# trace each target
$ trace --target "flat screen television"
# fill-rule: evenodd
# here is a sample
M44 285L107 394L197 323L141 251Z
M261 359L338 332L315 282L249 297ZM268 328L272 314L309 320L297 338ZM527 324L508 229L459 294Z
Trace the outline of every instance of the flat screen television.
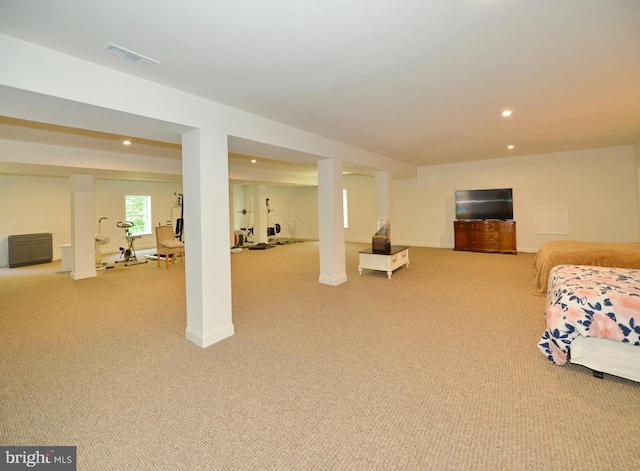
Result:
M459 220L496 219L498 220L513 219L513 199L511 187L504 189L461 190L455 191L456 217Z

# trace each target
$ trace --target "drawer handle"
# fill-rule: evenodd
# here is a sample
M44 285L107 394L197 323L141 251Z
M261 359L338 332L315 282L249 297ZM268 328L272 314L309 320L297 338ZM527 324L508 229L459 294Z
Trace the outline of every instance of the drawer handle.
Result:
M396 257L392 259L392 263L395 263L397 261L397 257Z

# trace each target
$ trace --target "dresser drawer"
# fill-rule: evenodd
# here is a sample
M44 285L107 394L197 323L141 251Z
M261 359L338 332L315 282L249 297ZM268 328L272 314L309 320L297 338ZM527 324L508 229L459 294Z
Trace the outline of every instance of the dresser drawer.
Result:
M500 244L498 239L494 239L480 240L477 239L470 242L471 250L499 250Z
M406 264L408 261L408 249L406 249L398 253L391 257L390 266L390 268L392 271L401 266Z
M493 240L493 239L497 240L499 237L499 233L497 232L474 232L471 234L471 238L475 240Z
M471 222L469 225L469 231L497 231L499 228L499 223L492 221L478 221L476 222Z

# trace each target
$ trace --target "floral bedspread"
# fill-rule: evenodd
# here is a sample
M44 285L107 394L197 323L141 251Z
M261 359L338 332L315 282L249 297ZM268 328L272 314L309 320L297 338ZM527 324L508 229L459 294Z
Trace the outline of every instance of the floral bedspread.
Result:
M545 315L547 328L537 346L549 360L558 365L566 364L568 351L574 339L579 336L588 337L598 337L640 346L640 270L630 269L572 265L558 265L551 270L549 279Z

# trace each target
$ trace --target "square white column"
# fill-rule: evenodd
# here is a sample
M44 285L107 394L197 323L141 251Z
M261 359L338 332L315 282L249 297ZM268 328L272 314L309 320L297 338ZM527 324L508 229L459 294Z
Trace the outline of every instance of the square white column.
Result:
M186 338L202 348L207 347L233 334L231 287L231 271L229 237L230 232L229 211L228 155L227 136L213 129L199 129L183 134L183 179L185 214L185 224L188 238L185 244L186 258L185 262L187 314Z
M93 277L97 276L95 265L95 244L94 221L94 175L71 175L71 246L73 258L70 276L75 280Z
M318 160L318 190L319 224L320 273L319 282L325 284L336 286L347 281L346 268L344 222L344 217L342 204L343 198L342 160L333 159Z

